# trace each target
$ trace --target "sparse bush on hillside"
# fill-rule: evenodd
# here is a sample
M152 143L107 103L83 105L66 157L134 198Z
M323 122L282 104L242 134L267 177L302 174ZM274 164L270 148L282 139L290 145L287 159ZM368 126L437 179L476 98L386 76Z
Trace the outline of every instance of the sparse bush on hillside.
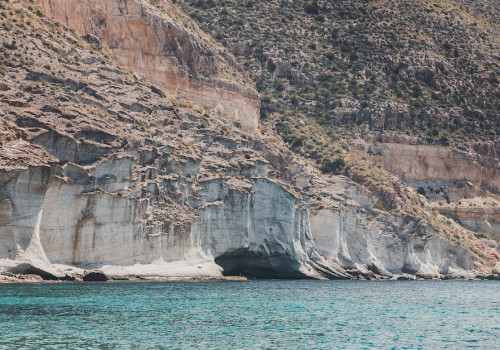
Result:
M329 159L324 162L320 167L320 170L324 173L335 174L339 174L344 169L345 165L345 161L342 157L338 157L333 160L333 161Z
M312 15L318 15L320 10L317 1L312 1L314 2L307 3L304 8L305 12Z
M453 1L461 6L450 5L448 0L432 4L421 0L397 2L373 2L340 0L333 3L325 0L298 2L266 1L212 0L215 6L207 6L205 1L177 0L178 4L205 30L234 53L246 72L254 79L258 92L271 98L268 102L263 100L261 110L262 120L272 125L289 144L306 133L305 139L318 141L310 144L309 154L317 154L319 158L328 158L329 141L317 135L318 130L327 135L335 135L349 139L370 132L374 134L389 130L400 135L418 138L419 142L462 147L483 141L496 141L500 132L500 92L497 75L500 65L493 54L500 50L496 41L494 27L490 26L499 15L498 11L484 11L490 0L478 0L473 3L463 0ZM308 125L317 124L311 131L302 130L297 120L306 118ZM283 127L282 117L287 120L287 126Z
M304 142L303 138L299 137L293 140L291 144L292 149L296 149L302 147L304 143Z
M474 233L474 235L476 238L483 239L490 239L492 238L488 235L484 233L480 232L476 233Z
M422 194L420 195L426 196L426 192L424 188L423 187L419 187L417 190L417 193Z

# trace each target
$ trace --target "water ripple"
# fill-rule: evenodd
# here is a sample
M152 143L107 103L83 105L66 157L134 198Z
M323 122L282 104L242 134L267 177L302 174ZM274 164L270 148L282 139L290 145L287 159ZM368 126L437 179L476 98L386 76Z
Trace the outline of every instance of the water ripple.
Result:
M0 349L208 349L332 349L460 349L464 348L497 349L500 334L500 283L493 281L360 282L356 281L252 281L248 282L207 282L78 284L0 285Z

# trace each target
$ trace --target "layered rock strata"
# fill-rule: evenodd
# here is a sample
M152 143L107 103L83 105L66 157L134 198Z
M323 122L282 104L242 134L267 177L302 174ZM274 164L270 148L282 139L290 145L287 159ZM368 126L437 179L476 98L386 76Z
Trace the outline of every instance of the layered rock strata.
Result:
M489 143L478 144L473 153L453 149L443 146L379 142L371 144L364 144L362 147L373 161L388 171L398 176L401 180L417 189L431 201L431 208L458 221L468 228L480 233L485 234L500 242L500 158L497 144Z
M412 214L402 206L390 212L373 208L380 198L365 188L343 177L325 177L303 160L294 157L272 131L261 134L243 132L234 120L222 118L217 110L200 110L166 98L161 89L120 68L73 33L47 18L34 15L26 3L19 1L7 13L20 17L14 30L0 29L0 42L11 51L9 65L2 76L0 104L1 129L0 162L0 271L12 274L37 274L46 279L80 278L88 270L98 269L114 278L147 277L218 277L236 275L270 278L387 278L408 272L424 277L472 277L474 273L490 271L498 257L496 252L455 223L445 224L446 218L420 209Z
M399 143L375 143L368 146L368 152L376 163L398 176L406 182L414 186L442 185L443 184L464 181L469 181L475 184L486 188L493 192L500 193L500 159L494 146L486 144L476 148L484 152L471 153L452 149L444 146L426 145L418 145Z
M190 21L166 3L163 13L145 0L36 0L49 15L83 35L91 34L99 39L104 49L120 64L134 70L162 88L170 95L180 97L194 104L211 108L217 107L220 113L241 124L243 129L250 132L256 132L258 126L259 110L259 98L257 92L244 84L238 72L234 67L232 58L208 39L202 36L195 27L189 29L180 23Z

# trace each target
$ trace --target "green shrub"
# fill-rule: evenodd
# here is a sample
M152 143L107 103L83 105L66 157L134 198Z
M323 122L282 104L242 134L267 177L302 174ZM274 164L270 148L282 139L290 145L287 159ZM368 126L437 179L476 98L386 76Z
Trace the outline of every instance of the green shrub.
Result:
M448 137L444 135L442 135L439 141L440 144L444 146L448 146L450 145Z
M326 58L331 61L335 59L335 56L333 52L327 52L325 55Z
M338 157L333 160L333 161L329 159L324 162L321 166L320 169L323 173L338 174L344 169L345 165L345 161L342 157Z
M477 238L482 239L490 239L492 238L487 235L487 234L479 232L480 233L476 233L473 235Z
M305 5L305 12L312 15L318 15L319 13L319 6L317 2L315 1L312 2Z
M296 137L293 141L292 140L291 147L295 149L303 146L304 141L303 138L299 137L297 139Z
M387 211L383 204L379 201L377 201L374 205L374 207L372 208L377 209L383 211Z
M275 88L277 92L281 92L285 90L285 88L284 84L280 81L278 81L275 86Z

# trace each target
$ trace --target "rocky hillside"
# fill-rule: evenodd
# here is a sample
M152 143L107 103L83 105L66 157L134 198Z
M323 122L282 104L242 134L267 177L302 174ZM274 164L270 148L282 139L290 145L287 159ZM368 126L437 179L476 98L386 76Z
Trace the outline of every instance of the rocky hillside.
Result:
M50 16L73 28L82 35L88 34L97 39L96 43L117 62L134 70L162 88L170 95L182 98L198 105L212 108L216 107L230 118L240 123L245 130L255 132L258 124L259 106L258 94L248 86L243 75L235 69L234 59L195 28L184 25L188 19L170 5L160 15L157 9L144 1L132 0L123 1L113 0L103 2L98 0L36 0Z
M172 14L167 17L168 3L141 1L106 2L104 8L89 0L72 7L57 7L57 11L79 14L77 23L101 23L109 28L102 32L59 22L51 0L29 1L0 0L1 85L0 89L0 280L15 280L17 274L36 274L46 279L80 279L86 270L98 270L114 278L219 278L223 276L241 276L291 278L381 278L482 277L497 278L496 263L500 258L494 241L481 238L429 207L430 202L380 168L386 183L370 184L359 175L358 184L343 176L324 175L306 159L292 153L273 130L264 127L261 133L247 127L227 108L201 103L229 93L241 93L245 82L229 54L222 53L224 76L228 84L213 83L219 94L208 94L207 100L186 101L187 93L175 98L168 95L172 67L161 66L154 80L136 72L145 67L133 60L123 60L116 43L112 45L111 32L120 34L124 42L133 42L135 30L121 31L122 20L147 32L152 24L161 25L153 32L169 47L216 47L186 18L184 23ZM147 52L150 61L175 62L180 70L179 52L168 50L161 53ZM212 84L198 76L178 74L179 92L190 84ZM246 104L244 96L234 101L245 115L252 115L253 104ZM126 57L146 57L141 46ZM159 85L166 74L169 84Z
M487 0L473 1L349 1L282 1L230 0L190 1L180 0L175 2L198 22L201 28L210 33L235 54L251 74L263 96L263 115L277 115L293 124L293 119L307 117L326 128L338 124L349 130L393 130L416 137L426 143L463 146L467 141L496 141L500 131L500 118L499 59L500 9L496 1ZM292 143L297 134L282 127L281 134Z
M500 8L496 1L485 0L475 1L267 1L192 1L178 0L177 4L235 55L242 65L248 69L262 97L263 126L277 131L295 152L311 159L326 173L343 174L387 198L384 205L391 209L394 197L386 195L393 191L388 174L379 168L397 176L432 201L431 206L484 236L500 239L500 208L496 205L500 191L500 91L498 78L500 71Z

